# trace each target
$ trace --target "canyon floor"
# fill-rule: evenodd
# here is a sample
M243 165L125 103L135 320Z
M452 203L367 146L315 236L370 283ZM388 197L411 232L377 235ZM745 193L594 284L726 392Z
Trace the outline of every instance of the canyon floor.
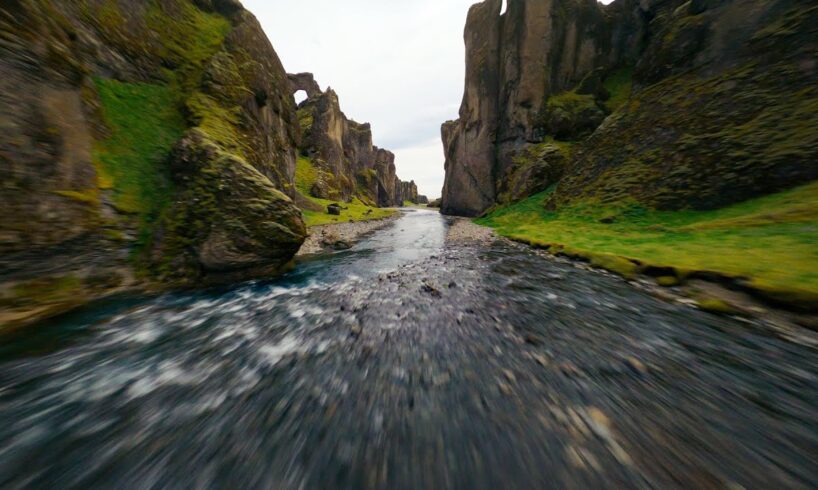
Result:
M677 301L662 300L620 278L505 241L468 222L446 218L433 211L412 209L346 251L304 258L285 278L207 292L124 299L97 304L0 347L0 488L590 488L814 488L817 484L818 334L807 330L775 328L764 321L712 315Z

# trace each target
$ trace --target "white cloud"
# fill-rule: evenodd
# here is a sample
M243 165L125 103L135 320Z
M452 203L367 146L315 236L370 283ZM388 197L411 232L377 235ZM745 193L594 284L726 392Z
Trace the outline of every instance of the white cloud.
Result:
M324 90L329 85L338 93L342 108L347 115L358 122L371 122L375 145L395 151L398 174L404 180L415 180L421 193L433 197L439 196L444 175L442 146L439 141L440 124L447 120L456 118L462 96L464 76L464 57L463 32L468 9L477 0L360 0L340 2L336 0L243 0L243 4L257 16L288 72L313 72Z

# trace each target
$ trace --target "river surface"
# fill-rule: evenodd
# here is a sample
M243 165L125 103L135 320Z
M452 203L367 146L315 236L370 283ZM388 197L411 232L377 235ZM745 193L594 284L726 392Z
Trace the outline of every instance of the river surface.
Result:
M347 488L431 489L570 488L815 488L818 484L818 357L812 334L785 337L760 324L710 315L685 306L661 301L615 277L583 269L501 241L480 245L445 242L448 220L430 211L408 211L401 219L345 252L301 263L294 272L277 281L249 283L232 289L109 302L43 327L36 334L2 346L0 353L0 488L145 488L308 489Z

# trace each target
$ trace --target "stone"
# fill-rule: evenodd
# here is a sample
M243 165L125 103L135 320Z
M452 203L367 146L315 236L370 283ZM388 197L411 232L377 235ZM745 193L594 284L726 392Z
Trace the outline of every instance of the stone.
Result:
M331 215L340 216L341 212L342 209L340 205L336 203L332 203L327 206L327 213Z
M191 130L174 148L171 158L180 197L167 215L161 240L156 243L153 250L157 262L174 260L174 254L183 259L183 263L198 262L199 266L187 271L179 266L169 273L178 280L192 280L210 282L226 282L278 271L289 262L298 250L306 237L306 229L298 209L289 197L277 190L267 178L247 163L234 156L223 152L199 130ZM183 248L176 243L185 243Z

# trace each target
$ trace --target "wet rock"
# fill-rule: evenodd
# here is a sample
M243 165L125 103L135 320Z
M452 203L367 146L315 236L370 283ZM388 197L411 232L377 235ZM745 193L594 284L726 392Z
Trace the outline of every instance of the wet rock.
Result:
M332 248L337 251L347 250L352 248L352 246L349 242L342 240L338 240L332 244Z
M335 203L334 203L327 206L327 213L331 215L333 215L340 216L342 208L339 204Z
M442 294L438 289L431 285L427 283L423 283L421 287L421 291L425 293L427 293L433 296L434 297L438 298L442 296Z

